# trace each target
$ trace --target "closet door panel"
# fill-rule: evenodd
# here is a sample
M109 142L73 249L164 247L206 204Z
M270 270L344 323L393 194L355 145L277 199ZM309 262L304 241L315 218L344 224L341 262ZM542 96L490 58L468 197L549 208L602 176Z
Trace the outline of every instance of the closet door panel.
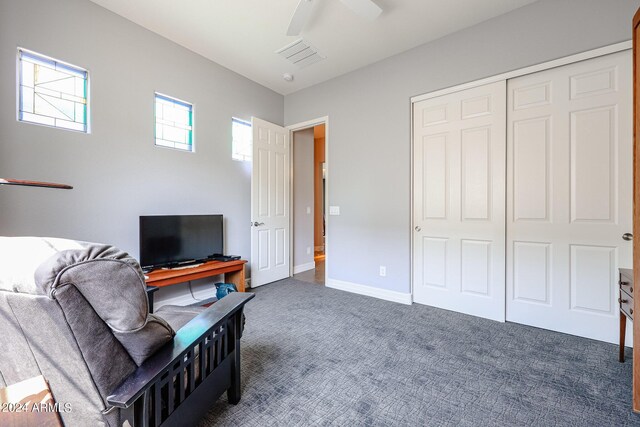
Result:
M632 125L631 56L629 52L621 52L513 79L507 83L507 229L506 296L507 320L614 343L618 343L617 268L631 266L631 244L620 237L631 230L632 198Z
M506 82L500 82L414 103L414 124L413 225L414 301L420 303L501 321L505 318L505 225Z

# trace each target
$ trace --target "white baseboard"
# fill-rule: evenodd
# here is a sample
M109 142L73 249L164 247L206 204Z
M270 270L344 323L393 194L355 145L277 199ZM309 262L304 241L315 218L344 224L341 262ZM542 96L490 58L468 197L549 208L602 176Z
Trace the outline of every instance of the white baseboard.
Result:
M211 284L205 285L195 285L190 291L189 286L184 285L170 286L171 289L163 288L159 289L154 295L154 309L158 309L164 305L174 305L183 306L196 304L202 301L208 300L216 296L216 288Z
M159 299L159 300L154 299L154 311L161 307L165 305L172 305L185 306L197 303L198 301L194 299L191 295L188 290L180 295L168 298Z
M412 305L412 297L410 293L403 293L355 283L332 279L327 279L325 286L331 288L368 296L408 305Z
M293 274L297 274L306 271L310 270L315 269L315 262L313 261L308 263L295 266L294 266L293 270Z

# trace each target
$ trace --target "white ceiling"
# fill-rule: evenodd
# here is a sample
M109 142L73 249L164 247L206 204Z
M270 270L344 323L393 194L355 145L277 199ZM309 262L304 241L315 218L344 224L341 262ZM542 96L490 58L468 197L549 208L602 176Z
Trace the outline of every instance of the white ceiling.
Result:
M299 37L285 36L291 16L300 0L90 0L217 63L222 65L281 94L285 95L332 78L510 11L536 0L374 0L384 11L375 21L368 21L355 14L339 0L316 0L311 18ZM305 68L299 69L274 52L301 37L318 49L327 59ZM283 73L294 74L293 82L284 82Z

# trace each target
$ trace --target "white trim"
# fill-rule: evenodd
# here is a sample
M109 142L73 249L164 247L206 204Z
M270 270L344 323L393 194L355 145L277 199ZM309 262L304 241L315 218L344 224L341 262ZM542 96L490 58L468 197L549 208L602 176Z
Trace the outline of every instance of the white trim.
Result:
M284 127L290 131L294 131L301 130L325 123L326 124L330 118L327 116L322 117L295 124ZM326 129L325 131L325 139L326 137Z
M296 274L315 269L315 262L313 261L311 262L299 265L293 267L293 274Z
M154 299L154 311L165 305L171 305L186 306L194 304L201 302L201 301L194 299L188 289L186 287L184 293L180 292L182 294L180 295L168 298L158 299ZM215 297L215 291L214 294L209 298Z
M412 295L409 293L405 293L383 289L366 285L332 279L326 279L326 283L325 286L331 288L384 300L408 305L412 305Z
M410 213L409 211L410 219L410 261L410 294L413 298L414 288L414 229L415 225L414 220L414 190L415 186L414 181L414 110L414 101L412 101L410 107L410 124L409 122L410 130Z
M329 205L329 179L330 175L329 156L329 116L325 116L314 119L284 127L289 130L290 139L290 147L293 147L293 132L313 127L321 124L325 124L325 166L326 170L325 181L325 207L324 205L325 229L324 249L325 257L325 283L329 283L328 273L329 275L329 227L330 221L328 209ZM291 184L290 194L293 194L293 155L290 155ZM290 203L290 230L293 230L293 203ZM290 251L290 256L291 276L295 274L293 266L293 251ZM293 248L293 231L290 234L290 248Z
M415 103L423 100L445 95L463 90L517 77L562 66L569 64L594 58L630 49L632 48L632 40L626 41L564 57L519 69L477 80L411 97L411 103Z

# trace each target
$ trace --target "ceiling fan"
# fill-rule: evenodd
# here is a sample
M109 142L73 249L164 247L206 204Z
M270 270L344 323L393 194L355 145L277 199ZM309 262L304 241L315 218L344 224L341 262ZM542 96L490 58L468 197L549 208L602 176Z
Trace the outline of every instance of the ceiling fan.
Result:
M301 32L310 17L314 4L314 0L300 0L300 1L291 19L287 32L287 36L296 36ZM369 20L373 20L379 16L382 11L380 7L371 0L339 0L345 5L358 15Z

